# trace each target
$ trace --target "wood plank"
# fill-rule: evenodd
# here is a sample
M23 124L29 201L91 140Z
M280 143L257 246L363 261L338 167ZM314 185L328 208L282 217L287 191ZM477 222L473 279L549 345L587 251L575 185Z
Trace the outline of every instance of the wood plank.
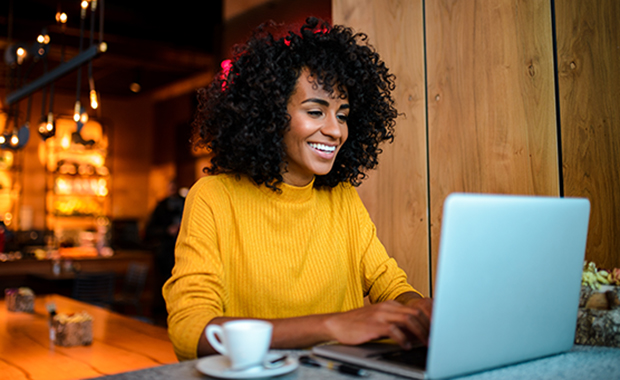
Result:
M558 76L564 188L565 195L586 197L591 200L591 214L586 256L587 260L595 261L600 268L620 267L620 146L620 48L620 2L613 0L582 1L578 0L555 1L558 66Z
M111 312L107 310L57 295L37 296L34 313L19 313L7 311L4 301L0 301L0 370L6 379L56 379L61 380L94 377L124 372L177 362L173 349L165 328L151 325ZM58 312L71 313L85 311L93 316L93 343L88 346L66 347L55 346L49 339L49 320L45 304L55 302Z
M402 115L397 119L395 143L383 145L384 152L379 156L379 166L358 189L360 195L377 227L378 235L389 253L406 272L410 283L423 294L429 294L428 247L427 193L424 67L424 43L422 1L400 0L381 1L377 0L333 0L332 5L334 23L347 25L358 31L368 34L370 43L374 46L392 73L396 75L395 106Z
M550 5L548 1L503 0L491 2L478 0L464 1L439 0L426 2L429 161L431 238L433 277L436 270L437 257L443 202L450 192L469 192L550 195L559 195L559 184L554 92L553 47L552 41Z

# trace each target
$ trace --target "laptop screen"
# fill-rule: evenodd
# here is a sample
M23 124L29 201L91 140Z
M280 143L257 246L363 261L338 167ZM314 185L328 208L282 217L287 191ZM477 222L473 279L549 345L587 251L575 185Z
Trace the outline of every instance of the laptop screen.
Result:
M585 199L483 194L452 194L445 200L441 234L427 369L429 377L443 377L486 369L565 351L571 348L574 340L579 296L589 217L589 201Z
M319 355L411 378L443 378L475 372L569 350L573 346L590 208L588 199L526 196L477 194L451 194L444 204L431 329L428 351L421 349L403 353L396 345L370 343L359 346L329 345L317 346L312 351Z

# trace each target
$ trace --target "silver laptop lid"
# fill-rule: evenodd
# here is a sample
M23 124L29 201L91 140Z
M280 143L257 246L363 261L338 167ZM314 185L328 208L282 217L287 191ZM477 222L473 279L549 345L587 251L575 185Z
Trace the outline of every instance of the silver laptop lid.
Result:
M476 194L452 194L445 200L439 251L438 269L435 285L433 315L426 373L428 378L441 378L473 372L561 352L571 348L574 340L582 269L585 251L590 205L588 199Z

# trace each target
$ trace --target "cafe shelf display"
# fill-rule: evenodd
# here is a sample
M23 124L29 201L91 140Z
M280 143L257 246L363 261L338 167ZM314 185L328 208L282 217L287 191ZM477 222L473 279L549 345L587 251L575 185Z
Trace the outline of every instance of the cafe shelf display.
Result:
M45 163L47 174L46 187L46 221L48 227L56 232L66 230L96 230L109 213L110 198L109 193L111 175L106 165L107 151L107 138L103 133L101 124L96 121L91 120L84 124L78 133L75 121L68 119L58 119L56 126L56 137L47 139L40 147L40 156Z
M17 150L7 149L0 149L0 220L4 223L7 228L13 228L14 218L17 214L17 210L21 192L20 180L21 168L20 162L21 156L21 152ZM0 128L6 127L6 113L0 113ZM4 137L5 132L3 129L1 132Z

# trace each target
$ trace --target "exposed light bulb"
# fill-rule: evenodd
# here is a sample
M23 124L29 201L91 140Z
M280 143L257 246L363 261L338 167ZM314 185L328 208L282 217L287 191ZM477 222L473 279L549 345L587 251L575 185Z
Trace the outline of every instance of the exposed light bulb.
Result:
M84 19L86 15L86 11L88 7L88 1L84 0L81 3L81 18Z
M49 44L50 40L50 39L49 35L45 34L41 34L37 36L37 41L39 44L43 44L45 45Z
M84 111L80 116L80 121L82 124L86 124L88 122L89 118L88 113Z
M55 135L55 132L54 117L52 112L49 112L47 116L47 120L42 120L40 124L39 125L38 130L42 138L45 140Z
M17 135L15 134L14 134L11 136L10 143L12 146L17 146L19 142L19 139Z
M76 122L80 121L81 113L81 104L79 100L77 101L76 102L74 108L74 114L73 118L75 122Z
M54 129L54 120L53 113L49 111L47 119L46 129L50 132Z
M0 135L0 144L2 144L6 143L6 137L4 135Z
M91 108L93 109L97 109L98 107L98 99L96 91L94 89L90 91L90 100Z
M43 135L46 135L53 130L53 125L46 122L41 122L38 129L39 133Z
M61 23L64 24L67 22L67 18L68 18L67 14L63 12L58 12L56 15L56 21Z
M19 65L21 65L24 59L25 59L27 55L27 51L22 47L18 47L16 51L17 59Z

